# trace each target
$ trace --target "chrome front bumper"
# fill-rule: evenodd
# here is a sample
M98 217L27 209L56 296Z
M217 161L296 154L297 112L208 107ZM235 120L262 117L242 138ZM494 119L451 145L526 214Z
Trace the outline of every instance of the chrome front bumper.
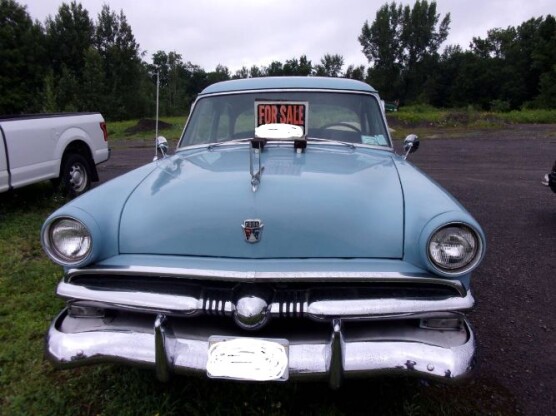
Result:
M110 318L81 318L70 317L66 308L52 323L47 336L47 357L61 369L102 362L131 364L155 369L159 379L166 381L171 373L205 375L209 346L209 338L215 335L236 338L286 338L289 345L288 360L289 379L327 379L333 388L339 387L344 376L369 376L381 374L406 374L449 379L461 377L470 371L474 363L475 341L470 325L460 313L444 314L449 317L459 317L463 325L457 330L444 330L425 328L419 325L420 319L398 319L383 321L347 321L337 318L329 322L311 322L309 331L304 320L283 322L255 332L247 332L230 323L210 317L183 318L161 314L149 314L121 311Z

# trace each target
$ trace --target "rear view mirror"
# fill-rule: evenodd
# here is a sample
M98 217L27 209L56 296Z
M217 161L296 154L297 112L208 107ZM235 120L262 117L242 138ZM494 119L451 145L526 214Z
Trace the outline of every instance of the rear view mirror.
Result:
M411 153L415 152L419 147L420 142L418 136L414 134L410 134L405 138L404 143L404 159L407 159L407 156Z
M168 149L168 143L166 138L162 136L158 136L156 139L156 154L153 160L155 161L159 159L158 153L160 153L164 159L167 155Z

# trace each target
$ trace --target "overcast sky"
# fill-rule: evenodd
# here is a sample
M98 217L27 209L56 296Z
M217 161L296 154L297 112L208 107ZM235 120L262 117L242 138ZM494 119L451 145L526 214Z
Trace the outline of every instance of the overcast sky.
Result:
M208 71L213 70L219 63L229 67L232 73L243 66L268 65L274 60L282 61L305 54L316 65L326 53L343 55L346 65L368 65L357 39L366 20L372 23L379 7L392 1L386 0L200 0L194 1L168 0L80 0L92 19L96 20L103 4L107 3L116 12L123 11L143 52L147 52L144 60L150 61L151 54L159 50L174 51L182 55L183 61L190 61ZM437 10L443 18L446 13L451 13L450 35L445 45L458 44L467 49L473 36L485 37L488 29L517 26L530 18L556 14L556 0L437 0ZM26 6L31 17L44 23L47 16L54 16L63 2L59 0L17 0ZM398 1L398 4L413 4L414 1Z

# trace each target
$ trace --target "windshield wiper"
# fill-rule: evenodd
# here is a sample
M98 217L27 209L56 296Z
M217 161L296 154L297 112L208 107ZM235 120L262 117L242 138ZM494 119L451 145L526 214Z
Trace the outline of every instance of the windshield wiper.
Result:
M307 137L307 141L327 142L341 144L347 146L352 149L354 149L356 148L355 144L348 142L341 141L332 139L325 139L321 138Z
M231 144L248 142L252 140L252 138L243 138L241 139L237 139L224 141L211 144L206 148L210 151L216 147L218 147L227 144Z
M356 148L355 144L348 142L337 140L331 139L327 139L311 137L307 137L307 141L325 142L334 143L340 144L348 147L352 149ZM225 141L220 142L211 144L206 148L209 150L211 150L217 147L227 144L243 143L252 141L252 138L243 138L241 139L237 139Z

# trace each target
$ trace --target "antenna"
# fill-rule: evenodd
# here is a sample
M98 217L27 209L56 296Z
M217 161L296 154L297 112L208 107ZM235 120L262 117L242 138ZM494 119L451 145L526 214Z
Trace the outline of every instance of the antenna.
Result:
M156 73L156 109L155 130L155 157L156 159L158 155L157 142L158 135L159 115L159 75L160 69L158 69Z

